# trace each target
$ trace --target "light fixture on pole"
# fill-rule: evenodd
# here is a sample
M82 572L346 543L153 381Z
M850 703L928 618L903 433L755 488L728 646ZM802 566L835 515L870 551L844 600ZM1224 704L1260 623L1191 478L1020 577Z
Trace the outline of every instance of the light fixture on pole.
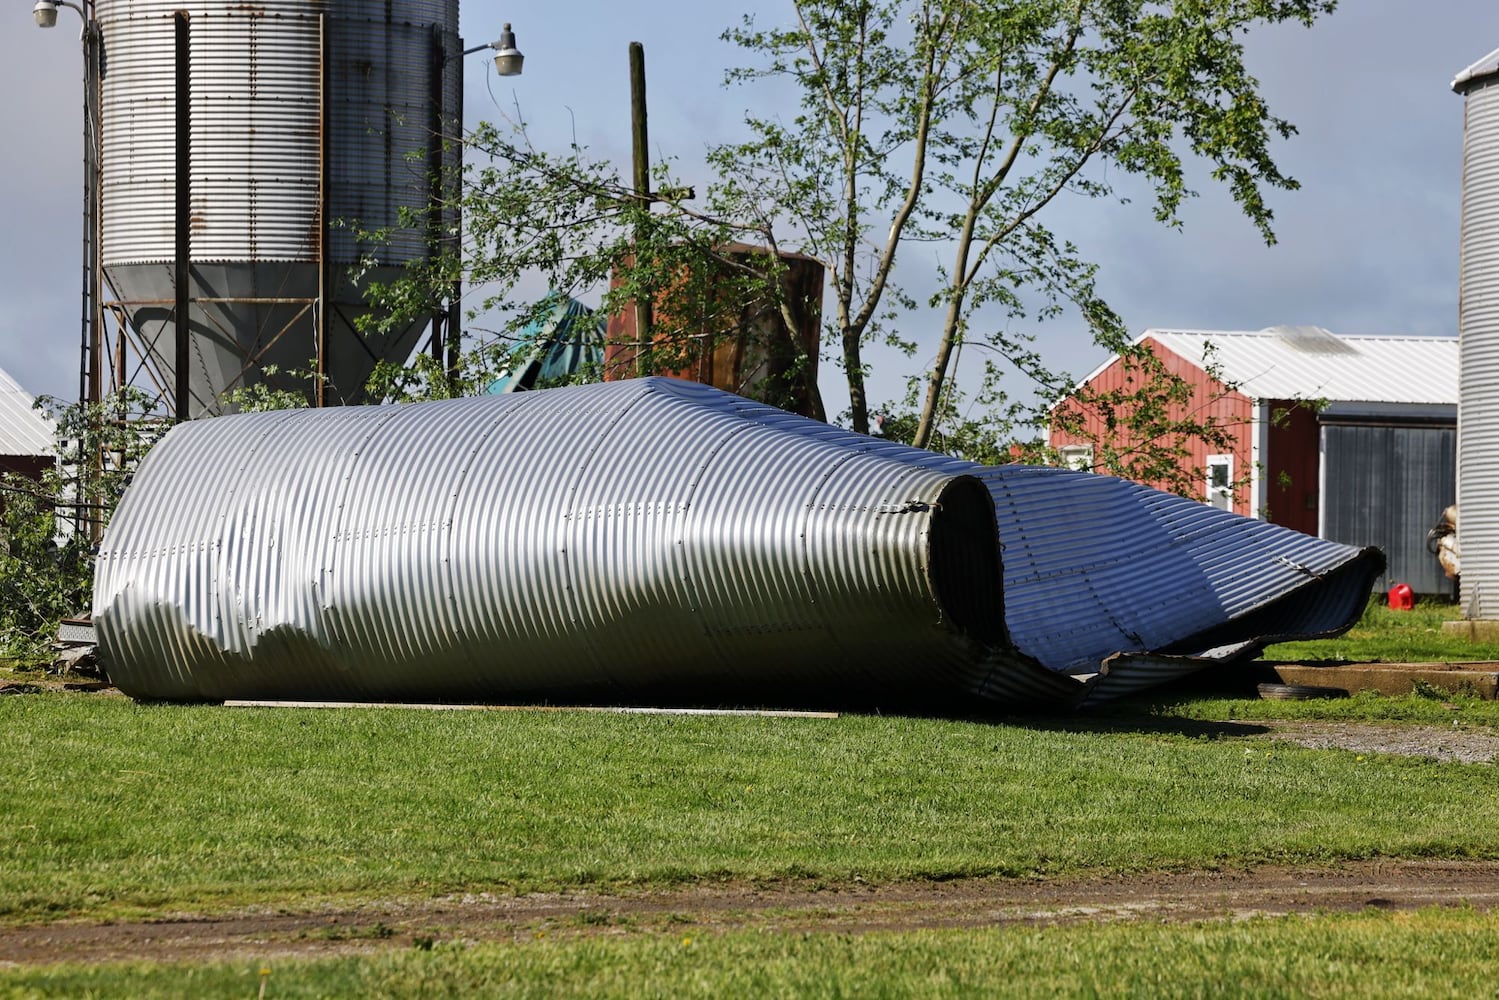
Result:
M495 50L494 62L497 74L501 76L514 76L521 75L524 57L516 46L516 39L510 23L503 23L499 39L464 50L463 55L468 55L487 49ZM39 6L49 0L40 0Z
M451 286L445 321L434 316L431 350L434 358L445 355L445 367L450 379L455 378L459 363L461 279L455 279ZM507 22L502 24L499 39L462 50L461 55L466 56L485 50L493 50L495 70L499 76L521 76L524 57L517 47L512 25ZM461 245L461 217L449 236L455 246ZM463 73L461 59L458 66L458 81L457 90L461 98L463 91ZM446 334L439 337L439 322L445 322ZM444 57L443 62L459 57L450 55Z
M89 15L80 5L69 0L37 0L33 8L33 15L36 25L41 28L54 28L57 22L59 6L66 6L78 12L87 25L90 19Z

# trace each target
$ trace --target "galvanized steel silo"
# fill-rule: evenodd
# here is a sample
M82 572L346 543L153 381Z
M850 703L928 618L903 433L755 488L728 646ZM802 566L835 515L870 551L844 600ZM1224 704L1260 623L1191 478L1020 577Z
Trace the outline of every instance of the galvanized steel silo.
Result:
M260 377L258 366L307 367L324 343L333 398L354 398L378 358L405 358L420 330L420 323L373 340L354 331L354 319L369 308L348 272L368 252L379 258L375 279L428 252L424 231L400 226L402 209L424 209L433 195L431 162L412 153L434 147L434 135L457 117L459 82L458 0L264 0L252 5L201 0L97 0L103 47L101 66L100 254L102 268L146 356L169 390L175 381L178 224L175 199L180 176L190 188L189 259L191 415L216 411L221 392ZM360 243L355 231L390 228L390 243ZM189 125L182 126L176 111L185 80ZM447 169L457 168L457 152L443 153ZM184 53L186 76L177 75L178 54ZM320 337L318 303L328 319Z
M1460 336L1460 385L1458 455L1459 542L1462 550L1461 599L1465 614L1471 619L1499 619L1499 462L1494 461L1499 452L1499 53L1497 49L1460 73L1451 86L1465 98L1459 324Z

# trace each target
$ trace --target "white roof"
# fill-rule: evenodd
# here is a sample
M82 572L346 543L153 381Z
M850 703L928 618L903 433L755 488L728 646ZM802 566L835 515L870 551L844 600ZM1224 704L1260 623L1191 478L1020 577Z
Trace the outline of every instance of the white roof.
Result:
M1281 326L1259 331L1147 330L1140 339L1150 338L1199 367L1217 369L1221 378L1252 399L1301 399L1340 402L1457 405L1459 377L1459 341L1457 337L1431 337L1339 335L1315 326Z
M55 429L52 421L33 408L35 400L6 371L0 370L0 454L14 456L28 455L49 456L55 454Z
M1466 85L1473 80L1499 73L1499 48L1462 70L1453 80L1451 86L1453 90L1461 93L1466 89Z

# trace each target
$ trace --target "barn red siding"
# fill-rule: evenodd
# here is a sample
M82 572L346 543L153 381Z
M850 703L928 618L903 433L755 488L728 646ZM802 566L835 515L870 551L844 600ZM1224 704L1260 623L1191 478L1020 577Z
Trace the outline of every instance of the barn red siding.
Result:
M1192 389L1188 402L1169 406L1167 416L1172 420L1190 418L1205 423L1210 417L1233 435L1233 477L1239 484L1234 492L1233 511L1248 515L1252 514L1249 478L1253 466L1250 427L1253 405L1248 397L1225 386L1202 369L1166 348L1152 338L1142 341L1162 362L1168 371L1184 380ZM1084 434L1072 436L1053 424L1051 440L1053 448L1069 444L1083 444L1109 436L1104 420L1096 413L1084 412ZM1130 389L1130 372L1121 359L1117 358L1088 383L1092 387L1104 392ZM1209 455L1221 453L1199 440L1189 442L1190 460L1197 471L1198 485L1194 497L1206 499L1207 461ZM1165 483L1149 482L1150 486L1165 488ZM1121 439L1120 445L1132 443Z
M56 464L56 460L49 456L15 455L0 455L0 473L17 474L35 480L40 481L47 470L51 468Z

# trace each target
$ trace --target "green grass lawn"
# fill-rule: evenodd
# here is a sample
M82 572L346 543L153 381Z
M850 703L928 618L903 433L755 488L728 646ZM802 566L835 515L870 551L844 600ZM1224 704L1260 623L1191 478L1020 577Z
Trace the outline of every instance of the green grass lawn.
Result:
M848 716L833 720L366 709L323 711L141 705L95 694L51 692L0 697L0 924L152 918L266 906L293 911L459 892L637 891L731 880L816 886L964 877L1071 876L1387 857L1499 858L1499 782L1493 766L1298 747L1258 736L1257 721L1308 719L1499 730L1499 703L1456 696L1270 701L1166 690L1078 715L967 720ZM520 932L514 940L418 949L393 942L369 954L319 958L82 963L0 969L0 997L93 996L331 996L1102 996L1483 996L1499 981L1499 915L1458 908L1180 924L1137 921L854 934L653 922L584 934ZM1457 610L1440 603L1392 613L1377 599L1346 638L1271 647L1267 658L1401 661L1499 659L1499 650L1451 639L1439 626Z
M50 692L0 698L0 925L223 912L259 905L290 911L464 892L629 891L730 880L791 882L806 887L905 880L1239 867L1266 861L1317 864L1372 857L1499 858L1499 786L1494 766L1296 747L1259 738L1252 720L1314 717L1499 728L1499 702L1363 697L1307 702L1162 697L1069 717L957 720L864 716L823 719L640 716L558 712L439 712L405 709L292 710L146 705L94 694ZM1499 977L1499 914L1454 909L1173 924L1138 921L853 934L652 922L587 934L519 934L514 940L418 949L393 942L368 955L270 960L81 963L0 969L0 996L246 996L371 996L1163 996L1484 996Z
M1499 643L1475 642L1444 632L1441 623L1463 617L1457 604L1431 600L1418 601L1413 609L1405 611L1390 610L1385 595L1375 594L1359 622L1345 634L1336 638L1282 643L1266 647L1263 659L1283 661L1334 660L1349 662L1427 662L1499 660Z
M1499 785L1493 765L1436 764L1415 758L1300 749L1175 716L1169 704L1140 719L1114 715L984 722L865 716L826 720L384 709L293 710L141 705L93 694L0 696L0 921L111 917L174 910L212 911L268 901L291 905L480 889L506 892L592 886L606 890L722 879L893 880L1249 865L1265 861L1319 862L1376 856L1499 857Z
M436 948L387 950L376 955L316 960L190 964L115 964L0 970L0 995L18 998L69 996L160 998L191 996L256 997L263 979L266 998L479 996L500 998L599 997L977 997L1130 996L1143 997L1487 997L1499 979L1499 916L1458 909L1169 925L1135 922L1041 928L1018 927L864 934L697 933L696 929Z
M1295 701L1265 700L1254 697L1225 697L1191 693L1174 693L1173 689L1164 689L1154 695L1102 706L1092 714L1101 719L1119 717L1121 727L1142 726L1140 716L1179 720L1224 721L1312 720L1375 723L1397 723L1499 729L1499 701L1440 691L1403 697L1387 697L1373 691L1362 691L1348 697Z
M0 925L221 913L260 905L293 911L459 892L636 891L730 880L808 886L1044 874L1055 877L1395 857L1499 858L1499 783L1494 766L1298 747L1259 736L1259 720L1309 719L1499 730L1499 703L1454 696L1277 701L1166 692L1076 715L968 720L859 716L825 719L628 716L557 712L435 712L405 709L281 710L135 704L119 697L56 692L0 696ZM0 997L77 996L301 996L981 996L1370 996L1490 996L1499 977L1499 914L1459 909L1181 924L1123 923L840 934L651 925L422 950L391 944L370 955L272 961L70 964L0 969ZM1436 603L1392 613L1376 598L1355 630L1339 639L1271 646L1269 659L1398 661L1499 659L1499 648L1457 641L1440 630L1457 609Z

